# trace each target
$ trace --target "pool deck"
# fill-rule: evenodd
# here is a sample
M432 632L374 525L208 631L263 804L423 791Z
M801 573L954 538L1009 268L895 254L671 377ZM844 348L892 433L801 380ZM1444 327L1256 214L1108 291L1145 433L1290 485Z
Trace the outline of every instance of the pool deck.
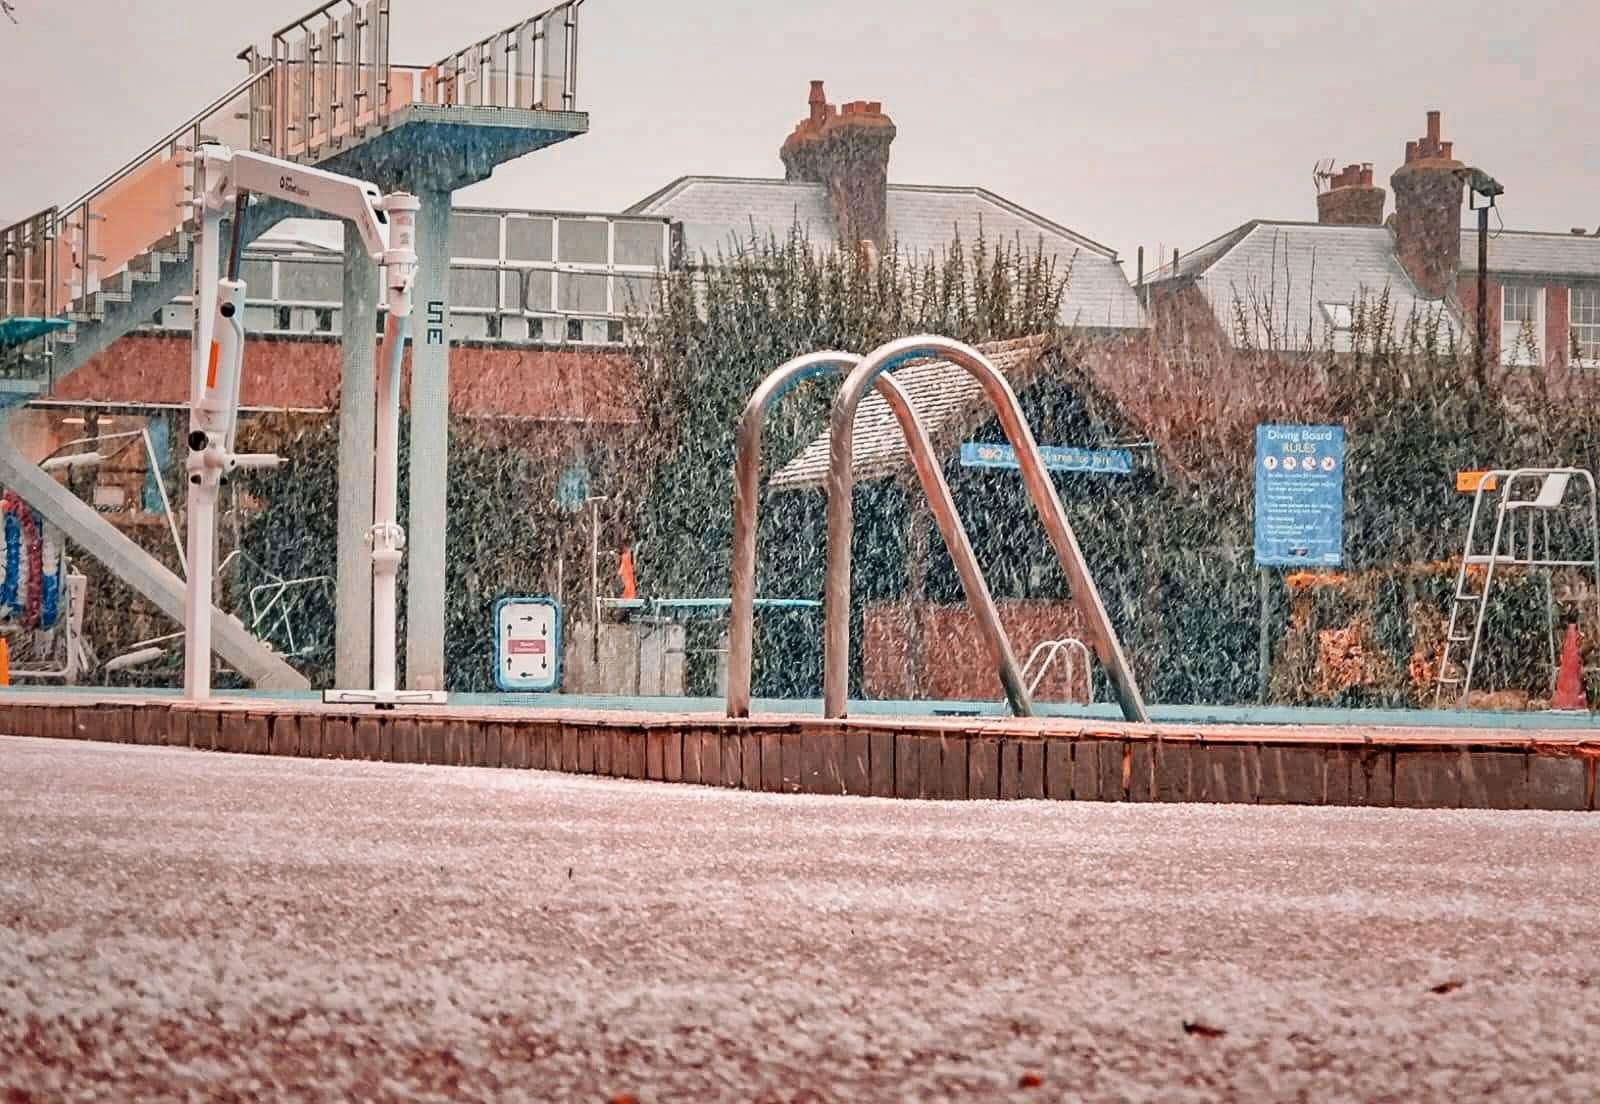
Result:
M908 798L1198 802L1565 810L1595 810L1600 728L1592 714L1461 714L1193 707L1156 710L1157 724L1135 725L1110 718L1104 708L1052 710L1053 715L1017 720L975 703L861 703L846 720L823 720L800 702L760 702L752 719L730 721L707 700L538 698L526 696L463 696L446 706L377 711L363 707L326 705L311 697L241 694L194 706L169 693L96 689L12 689L0 693L0 734L184 747L225 752L557 771L768 791Z

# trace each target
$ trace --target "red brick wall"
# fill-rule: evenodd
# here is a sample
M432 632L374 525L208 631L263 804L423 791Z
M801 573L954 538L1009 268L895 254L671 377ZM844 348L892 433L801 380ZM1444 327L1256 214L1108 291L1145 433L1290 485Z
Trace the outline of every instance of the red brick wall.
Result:
M973 614L967 606L881 602L868 605L864 615L863 657L865 694L871 699L1003 700L1003 689ZM1042 641L1072 636L1083 638L1081 621L1070 603L1013 599L996 603L1019 664L1025 663L1031 650ZM1075 670L1069 687L1064 664L1056 664L1036 695L1042 701L1082 700L1087 690L1082 671ZM919 632L926 646L912 650L909 638ZM923 670L911 670L919 652Z
M457 415L527 417L612 423L635 421L636 370L628 357L612 353L487 345L459 345L452 349L450 361L450 409ZM116 403L184 404L188 402L190 341L186 335L133 334L123 338L61 381L52 395L56 399ZM247 341L240 401L248 407L330 408L335 405L339 386L339 345L333 340L254 338Z
M1545 334L1544 347L1546 364L1554 368L1565 368L1569 362L1571 350L1570 319L1570 292L1568 286L1554 285L1545 287Z

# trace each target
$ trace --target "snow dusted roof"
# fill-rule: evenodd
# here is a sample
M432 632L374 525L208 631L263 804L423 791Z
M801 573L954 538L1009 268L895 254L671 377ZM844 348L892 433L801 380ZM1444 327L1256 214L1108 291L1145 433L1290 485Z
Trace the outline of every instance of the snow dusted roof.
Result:
M1042 242L1047 256L1055 258L1060 272L1070 267L1071 277L1061 312L1062 323L1093 328L1143 328L1146 324L1140 304L1112 249L981 188L889 184L887 198L888 232L902 253L919 259L944 252L957 236L971 244L981 231L991 241L1019 242L1030 252ZM783 238L796 225L815 242L832 245L837 238L824 185L771 179L686 176L630 207L625 214L667 216L683 223L685 249L692 255L714 255L754 236Z
M990 408L979 381L961 367L944 360L920 360L890 373L903 389L922 420L937 453L953 447L973 424L989 416ZM910 468L910 459L898 422L882 397L874 390L864 397L856 411L853 439L853 468L856 480L872 480L893 476ZM1038 375L1049 338L1031 337L977 346L1004 375L1015 391L1020 391ZM768 486L775 490L824 486L829 466L829 434L825 431L772 477Z
M1510 231L1491 232L1488 247L1489 252L1488 271L1492 274L1600 279L1600 236L1565 233ZM1477 235L1475 230L1463 230L1460 271L1476 273L1477 268Z
M1286 349L1332 342L1336 348L1349 339L1336 328L1329 308L1388 297L1393 326L1404 326L1412 317L1425 318L1447 309L1441 300L1424 297L1399 262L1392 234L1386 226L1354 226L1253 220L1180 258L1175 272L1169 263L1148 281L1152 288L1173 280L1192 280L1205 296L1225 334L1235 336L1241 305L1254 342L1262 347Z

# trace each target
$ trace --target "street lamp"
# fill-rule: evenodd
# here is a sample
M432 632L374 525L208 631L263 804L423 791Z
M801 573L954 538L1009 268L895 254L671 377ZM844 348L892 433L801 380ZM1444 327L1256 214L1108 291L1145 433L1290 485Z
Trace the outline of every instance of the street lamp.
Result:
M1496 206L1496 197L1504 193L1503 186L1483 170L1474 167L1461 169L1459 173L1468 187L1469 209L1477 211L1478 254L1477 271L1476 333L1476 364L1477 381L1481 392L1486 383L1487 331L1486 311L1487 307L1488 219L1490 209Z

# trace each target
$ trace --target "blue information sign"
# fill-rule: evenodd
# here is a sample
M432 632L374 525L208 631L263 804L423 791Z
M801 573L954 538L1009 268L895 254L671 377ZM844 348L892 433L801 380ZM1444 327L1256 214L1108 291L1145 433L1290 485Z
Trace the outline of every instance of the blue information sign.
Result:
M1345 442L1342 426L1258 425L1255 432L1255 560L1258 566L1341 566Z
M1128 474L1132 472L1132 453L1127 449L1090 449L1056 446L1041 446L1039 450L1046 469L1052 471ZM1014 449L1008 445L966 442L962 445L960 459L962 465L967 467L1018 468L1019 464Z

